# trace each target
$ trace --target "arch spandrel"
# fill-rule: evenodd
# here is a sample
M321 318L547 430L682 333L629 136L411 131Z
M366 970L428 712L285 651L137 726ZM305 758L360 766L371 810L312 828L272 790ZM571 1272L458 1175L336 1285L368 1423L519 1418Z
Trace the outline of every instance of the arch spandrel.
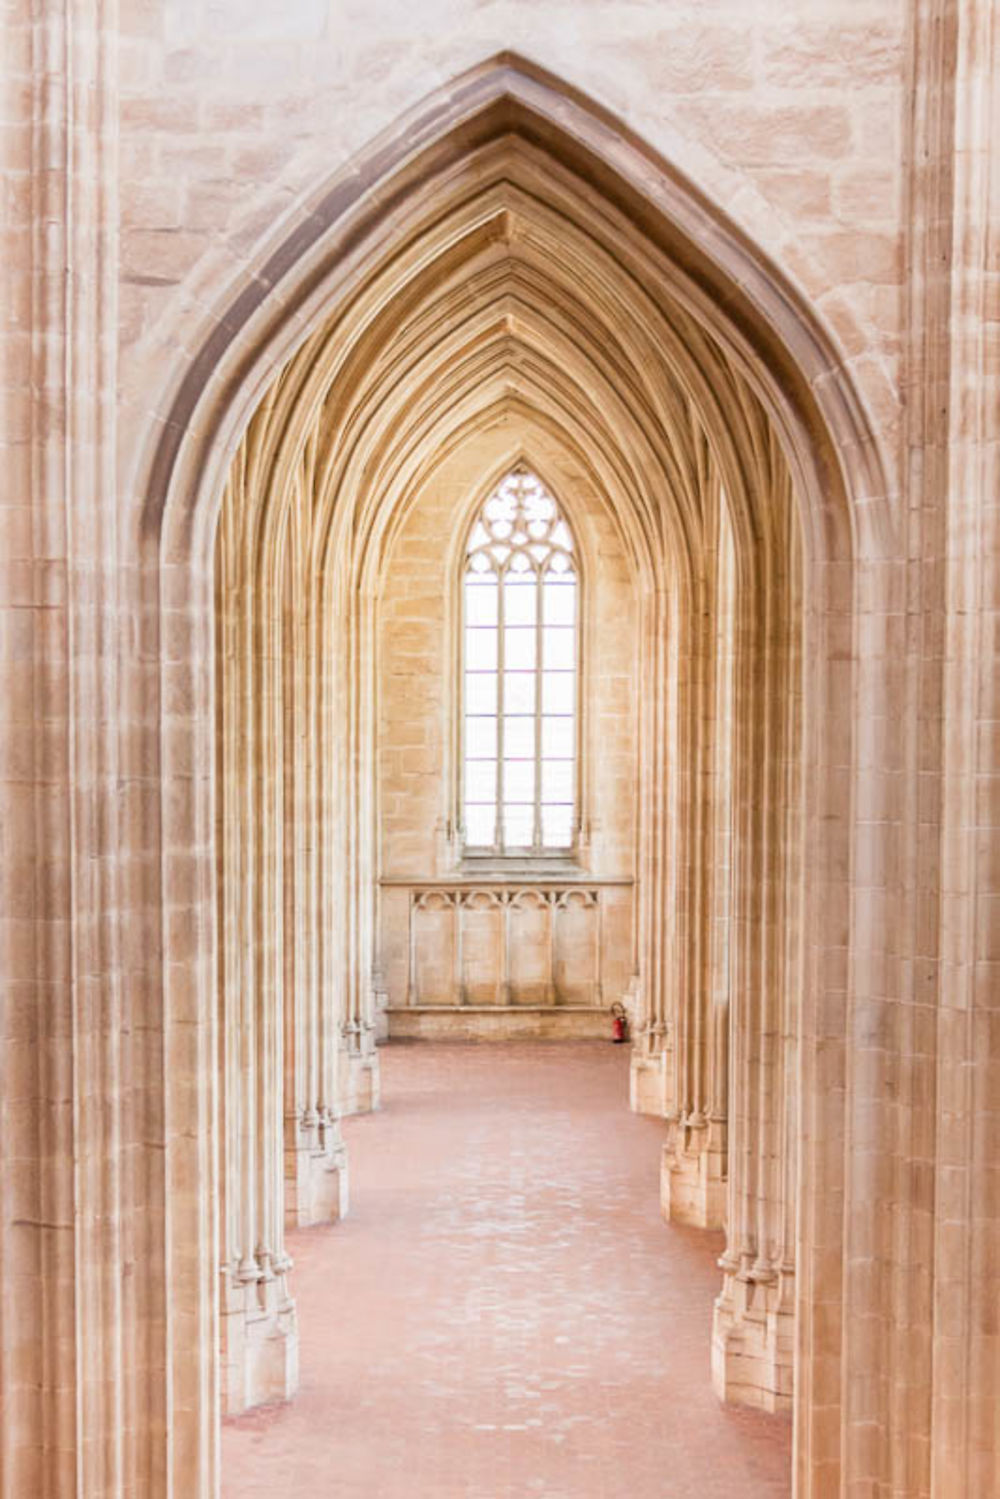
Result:
M738 362L783 435L804 504L805 525L822 527L812 548L843 559L853 531L861 553L878 556L893 532L883 462L864 405L835 343L789 280L703 195L629 131L571 88L506 53L470 73L425 103L401 133L388 134L318 197L308 217L224 305L176 390L149 460L141 523L144 537L178 538L199 536L201 549L209 547L223 474L246 421L279 368L355 282L363 264L383 246L405 242L409 209L477 150L507 137L527 141L588 182L588 189L624 213L673 270L675 294ZM845 512L846 528L830 516L838 507Z

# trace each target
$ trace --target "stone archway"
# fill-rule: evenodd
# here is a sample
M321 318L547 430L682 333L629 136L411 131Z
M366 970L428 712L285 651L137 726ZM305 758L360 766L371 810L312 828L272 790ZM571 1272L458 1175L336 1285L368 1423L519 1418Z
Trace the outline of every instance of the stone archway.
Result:
M159 762L159 861L146 873L148 901L160 914L163 939L164 1113L167 1139L163 1237L174 1291L166 1310L162 1350L174 1423L166 1459L207 1497L213 1492L216 1407L215 1172L211 1140L215 1099L212 621L214 535L224 477L238 440L277 370L304 348L330 306L346 298L388 246L402 246L460 183L464 165L510 145L588 183L594 198L633 226L685 318L722 350L776 430L801 509L806 572L805 646L812 667L805 707L805 978L799 1032L801 1051L797 1418L799 1494L813 1494L830 1467L825 1431L841 1401L841 1358L824 1328L862 1310L866 1292L844 1273L844 1203L855 1189L849 1161L829 1143L851 1139L858 1149L874 1124L853 1106L866 1087L846 1058L851 865L863 836L876 846L880 830L852 826L852 728L860 681L848 641L853 590L864 566L877 561L890 537L877 449L851 381L824 331L781 276L698 193L600 111L522 62L505 56L468 75L401 126L318 199L310 216L227 305L186 372L152 456L140 527L142 565L135 578L135 602L149 642L134 690L157 705L145 714L151 759ZM862 688L878 691L874 667Z

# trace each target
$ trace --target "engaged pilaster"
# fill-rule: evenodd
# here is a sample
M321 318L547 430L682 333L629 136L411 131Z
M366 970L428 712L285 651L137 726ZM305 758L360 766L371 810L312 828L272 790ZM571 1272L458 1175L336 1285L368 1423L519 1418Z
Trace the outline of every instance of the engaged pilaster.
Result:
M284 987L284 1215L287 1229L334 1223L348 1212L347 1154L340 1128L341 1107L338 1063L339 1031L333 994L324 991L320 965L329 921L317 834L322 821L322 800L315 732L315 685L310 651L309 606L309 538L310 454L305 455L299 483L292 487L288 546L283 577L282 640L282 700L285 759L282 867L284 911L283 983Z
M694 766L686 898L688 960L684 967L683 1022L678 1025L683 1053L683 1105L671 1120L661 1162L661 1210L665 1220L708 1229L725 1227L728 1172L730 923L731 919L732 749L735 563L731 523L720 485L715 481L707 519L707 555L712 559L704 577L700 627L693 636L689 691L693 726L689 752Z
M777 571L766 591L752 578L739 598L730 782L733 806L731 874L731 933L725 944L732 977L728 993L732 1014L730 1037L729 1177L725 1216L728 1246L720 1262L725 1279L713 1313L712 1380L721 1399L774 1412L791 1410L794 1334L796 1028L801 986L800 923L797 919L800 877L801 693L800 598L797 590L799 539L790 481L780 457L774 452L754 479L761 492L768 495L769 544L775 556L791 558L780 588Z
M308 1023L308 1012L295 1010L301 989L288 956L295 937L295 885L290 883L287 834L290 748L282 731L288 685L282 650L282 595L277 574L260 574L246 554L247 515L262 499L247 467L238 464L230 478L220 515L217 545L217 644L219 656L220 822L218 833L219 951L221 1239L223 1270L221 1297L221 1408L232 1415L262 1402L288 1398L297 1386L298 1332L288 1281L291 1263L285 1252L285 1142L283 1124L289 1080L303 1054L296 1044L299 1018Z

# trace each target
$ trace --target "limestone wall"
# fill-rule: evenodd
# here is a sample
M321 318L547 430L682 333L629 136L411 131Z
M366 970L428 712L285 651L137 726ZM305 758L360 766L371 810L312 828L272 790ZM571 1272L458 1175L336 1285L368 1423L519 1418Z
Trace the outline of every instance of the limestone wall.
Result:
M900 439L898 379L903 317L907 6L900 0L822 0L776 11L772 0L688 0L570 5L563 0L503 0L471 10L459 0L421 0L420 6L341 0L254 3L252 21L238 0L125 0L120 11L123 389L131 412L129 458L143 435L152 390L163 388L176 344L205 329L212 288L239 283L248 257L283 234L338 169L428 95L491 55L510 50L547 69L613 113L708 194L793 278L833 329L894 463Z
M4 323L2 657L3 1099L0 1495L5 1499L216 1499L221 1316L285 1315L258 1264L236 1309L221 1299L226 1232L241 1215L249 1236L261 1181L275 1244L295 1149L273 1111L320 1074L314 1050L279 1079L275 988L224 989L219 963L259 952L278 985L276 884L248 874L249 910L268 887L270 924L223 951L219 834L218 516L233 462L259 408L278 502L242 557L277 580L234 657L248 688L229 697L231 748L243 711L296 725L267 642L293 635L280 560L290 495L318 506L318 551L299 559L315 605L308 707L327 773L313 802L334 925L319 924L326 1120L301 1115L308 1146L363 1083L375 980L374 627L385 520L425 480L420 452L501 407L563 426L615 505L643 586L638 630L654 706L639 722L640 1102L669 1118L667 1179L707 1216L719 1203L720 1132L708 1129L728 1039L740 1043L727 1121L751 1140L726 1188L730 1243L715 1326L716 1377L785 1399L793 1340L797 1499L992 1499L997 1493L997 914L998 292L997 12L992 0L818 0L776 13L771 0L571 5L552 0L408 5L216 0L14 0L4 13ZM240 1156L256 1184L225 1177L228 1102L262 1075L224 1046L231 999L266 1021L268 1150ZM704 680L714 494L731 502L734 611L730 707ZM705 1029L720 972L688 955L724 952L703 901L740 864L734 1028ZM247 841L277 867L285 785L257 777L239 814ZM802 614L802 744L782 693L796 669L795 643L771 608L771 582ZM709 776L738 791L739 837L729 840L699 790ZM710 701L744 753L738 764L697 724Z

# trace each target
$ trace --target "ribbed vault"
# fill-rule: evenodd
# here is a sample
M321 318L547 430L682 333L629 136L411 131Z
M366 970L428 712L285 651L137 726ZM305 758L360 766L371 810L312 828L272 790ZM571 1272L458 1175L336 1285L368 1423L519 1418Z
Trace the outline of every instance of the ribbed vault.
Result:
M612 195L513 128L473 148L418 199L298 347L260 402L231 465L218 531L217 578L220 658L220 893L225 1238L226 1396L234 1409L291 1380L287 1354L277 1376L261 1374L249 1347L266 1305L269 1354L292 1345L282 1214L299 1223L331 1215L330 1180L342 1209L341 1110L370 1106L377 1096L372 994L376 845L375 625L382 577L411 504L453 452L486 430L503 427L515 456L582 474L605 505L628 558L640 607L639 918L634 970L641 1015L635 1054L635 1103L669 1120L664 1199L672 1215L730 1229L726 1284L717 1318L717 1380L723 1393L776 1407L789 1404L794 1233L793 1077L786 1050L799 965L796 870L801 766L801 543L784 448L739 358L678 293L677 268ZM758 1370L744 1389L730 1367Z
M301 465L309 464L317 545L325 554L337 532L338 499L351 490L353 544L375 554L409 484L460 429L514 403L561 433L607 490L641 576L648 580L654 557L670 555L675 587L687 586L703 523L704 467L709 462L725 487L736 531L751 543L760 533L760 466L772 467L767 420L736 360L678 303L662 256L620 213L536 149L514 135L469 158L466 174L451 183L452 195L369 272L347 301L304 342L262 403L247 441L255 463L254 503L243 518L245 527L273 527L285 511Z

